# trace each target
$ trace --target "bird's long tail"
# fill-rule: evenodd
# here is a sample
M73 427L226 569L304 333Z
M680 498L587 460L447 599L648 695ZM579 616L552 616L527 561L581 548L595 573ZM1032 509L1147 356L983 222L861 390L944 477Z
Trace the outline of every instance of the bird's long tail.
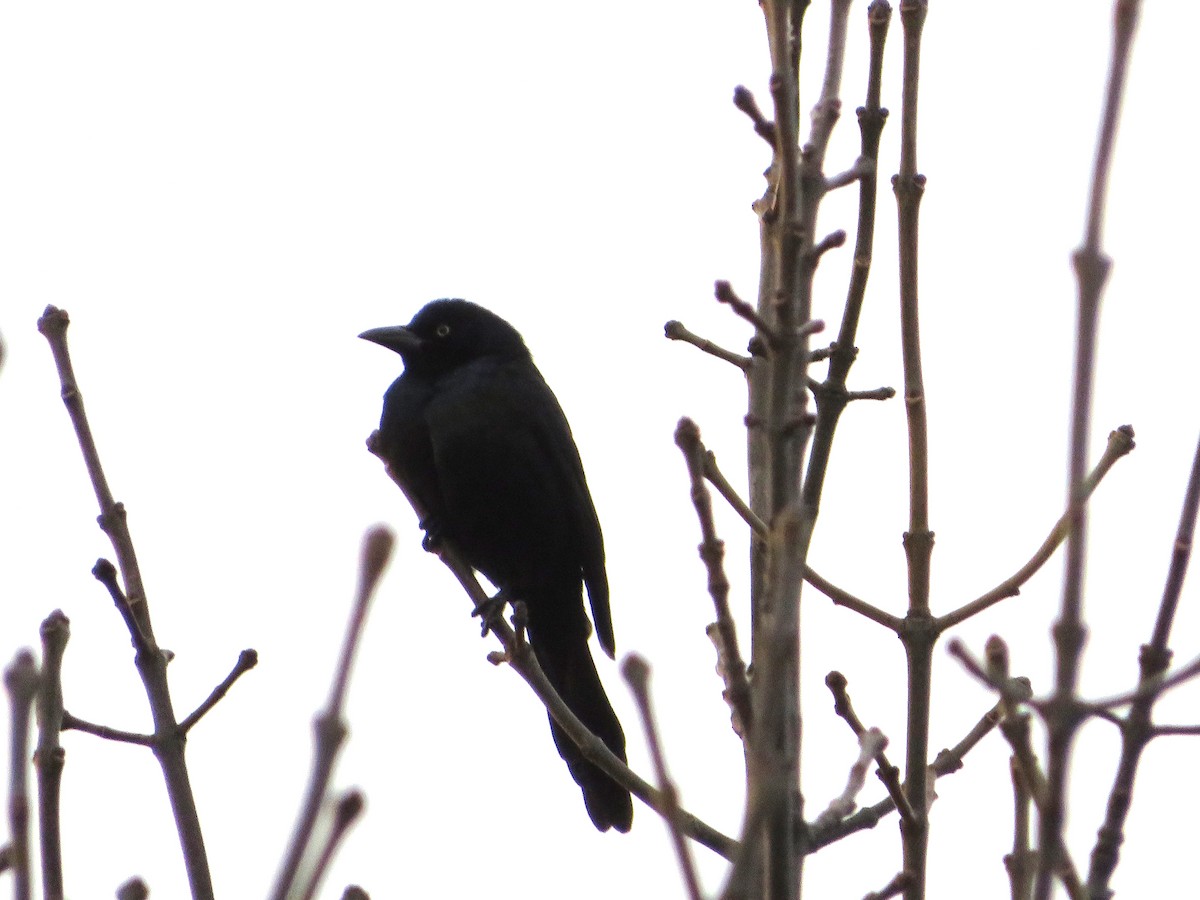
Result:
M626 760L624 732L601 683L588 646L589 627L580 602L564 603L559 598L548 603L530 603L528 628L529 642L547 678L572 712L622 761ZM614 827L619 832L628 832L632 822L632 802L630 794L585 757L568 735L551 718L550 725L556 748L582 791L586 808L595 827L602 832Z

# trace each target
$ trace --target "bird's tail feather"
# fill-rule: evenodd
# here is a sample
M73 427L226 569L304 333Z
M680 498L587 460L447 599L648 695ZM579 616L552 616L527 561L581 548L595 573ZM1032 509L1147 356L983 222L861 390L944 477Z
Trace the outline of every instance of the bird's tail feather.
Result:
M588 627L581 603L577 601L579 613L567 616L560 613L575 606L554 602L547 604L531 604L528 629L530 644L547 678L568 707L622 761L626 760L624 733L600 680L587 644ZM632 802L630 794L585 757L568 735L551 718L550 725L555 745L583 793L585 805L593 823L601 832L613 828L620 832L628 832L632 822ZM548 621L546 612L559 613Z

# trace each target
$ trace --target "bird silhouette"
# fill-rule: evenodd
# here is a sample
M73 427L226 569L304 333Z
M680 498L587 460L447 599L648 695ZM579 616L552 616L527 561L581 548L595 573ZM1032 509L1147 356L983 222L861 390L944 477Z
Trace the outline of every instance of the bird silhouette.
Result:
M501 317L464 299L441 299L425 305L407 326L370 329L359 336L399 353L405 370L386 391L376 448L415 507L429 541L447 539L500 590L499 597L526 605L528 642L548 679L573 713L621 759L626 760L624 733L601 683L587 643L591 630L582 598L585 584L600 646L611 659L615 652L602 533L575 442L560 404L538 370L519 332ZM586 758L553 719L549 720L556 748L582 792L589 816L598 830L629 831L632 820L631 794Z

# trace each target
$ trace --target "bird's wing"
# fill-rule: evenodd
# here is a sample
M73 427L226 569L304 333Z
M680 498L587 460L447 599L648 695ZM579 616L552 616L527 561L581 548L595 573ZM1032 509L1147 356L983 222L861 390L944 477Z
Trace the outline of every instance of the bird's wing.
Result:
M556 397L531 361L514 362L480 361L458 370L439 386L435 400L426 409L442 490L448 495L456 493L465 504L485 493L500 496L502 503L546 503L539 512L548 520L558 520L568 532L576 566L587 586L594 624L602 648L611 658L615 652L601 529L570 427ZM466 483L464 472L503 472L514 481L511 497L504 501L505 489ZM485 468L462 457L485 453L491 459ZM515 510L475 511L472 516L490 514L504 520Z
M602 531L586 479L581 459L566 417L548 385L538 373L537 378L551 402L548 406L554 414L541 422L541 440L551 451L549 455L568 499L583 577L587 587L592 616L600 645L610 658L615 658L615 640L612 624Z

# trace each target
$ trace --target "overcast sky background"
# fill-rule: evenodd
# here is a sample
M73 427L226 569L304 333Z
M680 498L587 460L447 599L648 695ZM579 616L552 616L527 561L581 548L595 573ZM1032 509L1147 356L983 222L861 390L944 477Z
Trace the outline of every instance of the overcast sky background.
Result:
M731 835L740 827L743 769L703 628L712 618L684 468L670 437L679 415L693 415L727 472L744 480L744 390L734 369L661 337L667 318L739 350L750 331L710 297L717 277L752 298L757 276L756 199L769 152L729 99L740 82L769 104L763 19L753 3L468 3L8 4L0 25L0 328L7 351L0 387L0 653L36 644L39 620L60 607L73 622L64 675L67 709L84 718L137 731L150 721L123 625L89 568L110 553L36 319L48 303L70 310L72 355L111 486L128 508L160 643L174 651L172 690L181 716L202 700L248 646L262 662L192 734L188 754L219 896L261 897L273 878L307 774L312 715L323 701L352 590L360 534L380 520L396 528L399 548L375 605L350 694L351 735L336 782L364 788L369 807L334 866L324 897L358 881L375 896L683 896L662 823L639 804L631 836L597 835L552 744L542 710L515 674L489 665L466 599L421 542L412 511L363 446L399 358L354 337L367 327L404 323L429 298L460 295L492 307L519 327L570 417L605 531L618 650L647 656L669 760L687 807ZM1078 245L1108 55L1110 3L1065 0L1040 6L932 3L924 38L919 167L929 180L921 215L921 311L931 442L934 611L944 612L994 586L1028 558L1062 510L1075 290L1068 254ZM1200 418L1196 410L1195 180L1192 169L1195 8L1148 3L1136 43L1103 243L1115 262L1105 297L1092 459L1113 427L1131 422L1139 447L1110 474L1093 504L1084 693L1099 697L1130 687L1156 610ZM163 899L187 892L158 768L147 751L69 732L64 797L68 895L103 898L136 873ZM841 425L810 562L828 578L894 613L903 613L907 454L901 402L854 404ZM832 667L845 672L861 718L883 729L903 759L904 660L897 640L806 590L804 608L805 792L811 816L841 790L855 747L821 683ZM931 896L1008 897L1001 857L1011 845L1011 791L1004 742L992 735L939 790L932 813ZM1193 738L1153 743L1143 763L1115 890L1144 897L1195 879L1194 831L1177 817L1200 789ZM889 33L876 253L852 387L901 386L891 175L898 169L900 22ZM956 632L978 651L993 631L1010 640L1014 667L1047 691L1061 567L1056 557L1025 591ZM901 865L895 819L812 858L804 871L809 897L858 897L885 884ZM1110 725L1088 724L1076 745L1070 848L1085 869L1118 745ZM932 751L956 743L993 701L942 650L937 653ZM831 172L853 163L866 74L865 1L855 5ZM850 266L850 248L828 253L818 275L817 315L838 321ZM804 108L811 106L823 63L828 4L816 2L805 25ZM613 663L598 663L629 737L631 764L650 775L636 714ZM745 611L745 527L719 506L737 608ZM1179 662L1200 653L1196 591L1187 587L1173 642ZM821 227L854 229L854 190L828 198ZM1197 722L1195 685L1161 703L1162 721ZM707 887L718 888L724 864L698 848Z

